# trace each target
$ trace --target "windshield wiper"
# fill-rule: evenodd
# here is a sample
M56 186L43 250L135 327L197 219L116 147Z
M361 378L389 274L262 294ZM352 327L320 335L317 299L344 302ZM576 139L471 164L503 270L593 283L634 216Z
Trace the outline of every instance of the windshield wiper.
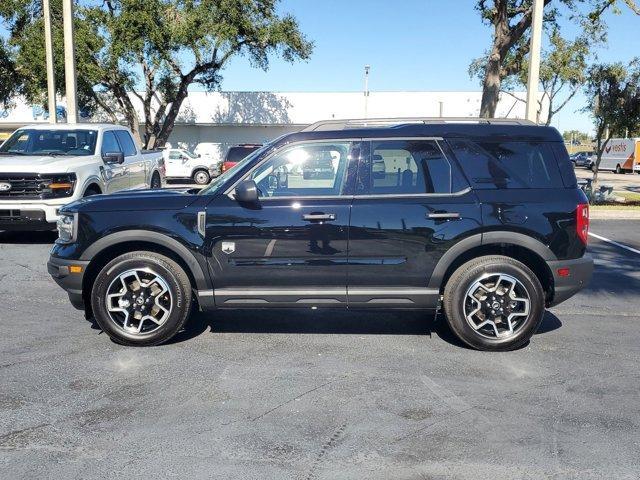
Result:
M56 156L66 156L68 155L64 152L54 151L46 151L42 152L32 153L32 155L37 155Z

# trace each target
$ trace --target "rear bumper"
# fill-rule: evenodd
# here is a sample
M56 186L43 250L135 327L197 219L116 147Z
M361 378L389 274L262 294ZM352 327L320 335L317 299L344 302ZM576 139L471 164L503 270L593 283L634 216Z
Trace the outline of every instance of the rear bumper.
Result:
M588 285L594 269L593 260L590 255L586 254L582 258L570 260L548 261L547 263L553 275L554 281L554 292L553 297L547 306L555 306L571 297ZM558 269L569 269L569 276L560 276Z
M73 306L79 309L84 309L84 305L82 287L84 274L90 261L69 260L61 259L56 257L50 256L47 266L47 270L57 284L66 291ZM73 274L70 269L72 265L77 267L81 267L81 271Z

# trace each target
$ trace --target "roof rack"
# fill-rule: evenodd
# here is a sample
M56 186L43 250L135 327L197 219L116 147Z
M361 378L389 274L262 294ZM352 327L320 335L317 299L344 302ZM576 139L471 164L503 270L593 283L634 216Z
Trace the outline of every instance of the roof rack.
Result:
M526 125L533 126L537 123L524 119L495 118L457 117L399 117L397 118L379 118L357 119L327 120L319 121L307 126L300 131L305 132L335 130L343 130L352 128L375 127L385 127L409 124L427 124L460 123L495 124L506 125Z

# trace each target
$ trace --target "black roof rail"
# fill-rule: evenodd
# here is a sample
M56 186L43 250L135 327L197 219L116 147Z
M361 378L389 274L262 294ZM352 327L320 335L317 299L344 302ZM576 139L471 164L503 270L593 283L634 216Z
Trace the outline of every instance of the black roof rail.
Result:
M378 118L356 119L325 120L316 122L302 129L301 132L336 130L343 130L353 128L363 128L386 127L410 124L434 124L457 123L495 124L504 125L521 125L534 126L538 124L527 119L495 118L455 117L398 117L396 118Z

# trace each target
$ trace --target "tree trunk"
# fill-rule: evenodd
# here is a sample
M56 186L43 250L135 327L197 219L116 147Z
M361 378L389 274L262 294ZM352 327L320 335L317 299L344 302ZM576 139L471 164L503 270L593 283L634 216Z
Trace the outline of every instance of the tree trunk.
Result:
M191 82L191 80L185 77L182 82L174 99L172 100L171 105L160 130L155 140L155 145L151 148L163 148L172 132L182 104L185 99L188 95L188 86Z
M480 118L491 118L495 117L501 86L501 75L500 75L502 60L498 48L494 45L493 50L489 58L485 71L485 77L483 83L483 89L480 113Z

